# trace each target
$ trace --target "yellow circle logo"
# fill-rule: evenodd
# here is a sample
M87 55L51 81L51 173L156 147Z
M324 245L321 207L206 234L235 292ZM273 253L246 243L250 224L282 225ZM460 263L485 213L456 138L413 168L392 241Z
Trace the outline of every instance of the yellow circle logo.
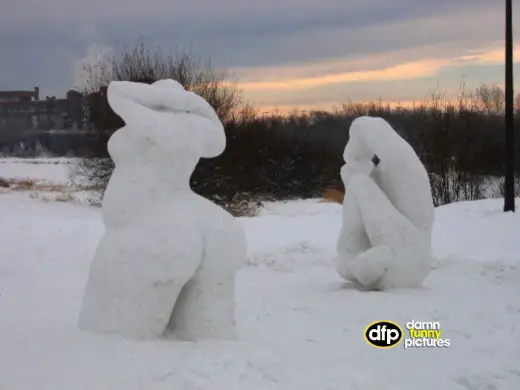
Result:
M387 320L381 320L372 323L367 326L364 331L364 339L372 346L379 348L390 348L399 344L403 338L404 334L402 328L397 323Z

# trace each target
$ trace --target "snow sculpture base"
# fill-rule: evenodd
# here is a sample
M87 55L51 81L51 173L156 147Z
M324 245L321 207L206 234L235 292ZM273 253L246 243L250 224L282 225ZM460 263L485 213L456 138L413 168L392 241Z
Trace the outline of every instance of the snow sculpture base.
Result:
M346 163L340 171L345 188L345 196L343 206L343 222L337 245L338 255L336 267L339 275L364 290L381 290L393 288L419 287L430 272L432 260L431 253L431 234L434 221L434 208L429 180L426 170L409 144L396 133L387 122L380 118L360 117L353 121L350 130L350 139L345 149L344 158ZM371 160L375 154L380 161L376 167Z
M84 330L101 333L114 333L130 338L138 339L168 335L180 340L191 341L213 338L230 339L235 337L234 277L246 258L246 239L241 225L227 211L191 191L189 184L190 177L200 157L218 156L225 149L225 137L222 125L211 106L198 95L186 91L174 80L162 80L150 85L126 82L112 82L108 89L109 103L116 113L122 117L127 125L114 133L108 144L109 152L116 165L104 196L103 217L106 230L93 259L79 317L79 326Z

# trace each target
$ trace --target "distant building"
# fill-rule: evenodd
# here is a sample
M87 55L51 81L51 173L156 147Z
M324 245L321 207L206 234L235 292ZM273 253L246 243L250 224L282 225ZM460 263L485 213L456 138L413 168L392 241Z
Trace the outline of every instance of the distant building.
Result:
M81 93L72 90L68 91L65 99L58 99L54 96L51 97L47 96L44 100L40 100L39 92L39 88L35 87L33 91L0 91L0 140L4 135L4 139L8 134L12 137L19 133L30 130L37 131L59 130L70 129L81 129L85 126L84 119L84 97Z
M0 91L0 102L9 102L32 101L39 101L39 87L34 87L34 90L25 90Z

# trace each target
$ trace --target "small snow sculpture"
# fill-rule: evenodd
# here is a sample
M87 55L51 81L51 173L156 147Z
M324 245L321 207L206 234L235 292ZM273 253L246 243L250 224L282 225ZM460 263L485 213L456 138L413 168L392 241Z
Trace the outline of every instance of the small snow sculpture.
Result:
M360 289L373 290L419 287L431 270L431 236L434 220L434 208L429 180L426 170L411 146L382 118L368 117L359 117L352 122L349 132L350 138L344 152L345 165L341 168L341 175L345 188L345 196L343 206L343 222L337 245L338 255L336 267L341 277L352 282Z
M138 339L168 335L174 338L189 341L212 338L231 339L235 336L234 278L237 271L246 260L246 238L241 225L227 212L208 200L192 192L189 181L199 159L215 157L222 153L226 144L224 129L214 110L201 96L187 91L174 80L160 80L150 85L139 83L115 81L108 86L108 100L111 107L127 124L114 133L108 143L108 150L116 165L105 193L102 213L106 230L93 259L79 317L79 326L84 330L103 333L116 333L125 337Z

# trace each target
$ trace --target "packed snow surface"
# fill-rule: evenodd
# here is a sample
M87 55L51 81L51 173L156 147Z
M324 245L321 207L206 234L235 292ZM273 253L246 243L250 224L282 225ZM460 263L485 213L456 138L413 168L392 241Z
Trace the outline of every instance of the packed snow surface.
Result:
M437 263L421 289L380 292L362 292L349 288L337 274L332 264L337 236L342 220L341 206L311 200L268 204L259 217L240 218L249 242L248 266L238 273L236 283L238 341L205 341L196 343L167 341L131 341L115 336L94 335L77 329L77 315L95 247L104 233L100 209L64 203L46 203L15 194L0 194L0 390L193 390L197 389L220 390L268 389L293 390L520 390L520 216L502 212L502 199L459 203L437 208L432 244ZM363 338L364 329L371 322L385 319L403 324L408 320L440 322L444 336L452 341L449 348L405 348L377 349L367 344Z
M116 165L104 194L102 214L106 230L96 250L92 263L79 318L80 329L101 333L115 333L126 337L139 339L162 336L168 333L175 338L187 341L206 339L233 339L235 335L235 274L246 262L246 238L240 223L221 207L194 193L190 187L190 178L200 158L218 155L224 150L226 140L223 127L212 107L201 97L184 89L177 81L161 80L150 84L116 81L108 85L108 100L114 111L122 117L126 125L114 133L108 143L108 150Z
M341 169L341 175L345 188L345 198L343 204L343 221L337 244L338 252L337 271L343 278L363 289L376 290L420 286L429 273L431 266L431 236L434 219L434 208L430 184L427 171L411 146L381 117L358 117L353 121L349 130L349 139L344 152L345 165ZM378 164L373 164L374 157L378 159Z

